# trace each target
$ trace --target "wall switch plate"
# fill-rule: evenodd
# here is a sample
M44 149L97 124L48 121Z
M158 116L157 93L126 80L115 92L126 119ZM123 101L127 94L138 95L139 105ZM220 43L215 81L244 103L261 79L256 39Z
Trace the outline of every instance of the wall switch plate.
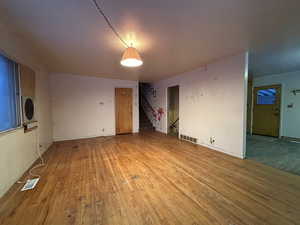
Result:
M27 181L21 190L22 191L29 190L34 188L38 182L40 178L36 178L34 179L28 179Z

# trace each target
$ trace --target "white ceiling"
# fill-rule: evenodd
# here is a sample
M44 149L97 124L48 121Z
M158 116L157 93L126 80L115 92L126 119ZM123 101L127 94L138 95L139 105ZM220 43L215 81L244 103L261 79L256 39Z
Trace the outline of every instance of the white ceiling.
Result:
M250 75L257 76L264 76L268 75L284 73L296 71L300 71L300 39L298 35L296 36L299 40L288 41L278 44L274 46L269 46L268 48L251 53L250 56L249 61Z
M238 53L249 49L251 53L250 68L254 73L261 74L273 73L278 71L300 69L300 0L138 0L98 0L105 12L119 32L126 40L134 42L144 61L144 65L140 68L128 69L120 66L119 62L124 48L121 43L113 34L103 19L97 12L91 0L0 0L0 17L1 21L13 27L36 47L42 59L51 72L58 72L126 79L149 81L157 80L191 70L222 57Z

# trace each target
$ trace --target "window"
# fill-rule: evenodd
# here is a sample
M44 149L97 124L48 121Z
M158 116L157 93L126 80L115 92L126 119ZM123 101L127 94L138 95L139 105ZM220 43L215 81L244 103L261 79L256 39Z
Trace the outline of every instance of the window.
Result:
M276 98L276 89L274 88L270 88L268 89L258 90L257 93L257 104L262 105L268 105L275 104Z
M11 60L1 55L0 56L0 132L16 128L20 125L20 102L19 87L19 83L18 64Z

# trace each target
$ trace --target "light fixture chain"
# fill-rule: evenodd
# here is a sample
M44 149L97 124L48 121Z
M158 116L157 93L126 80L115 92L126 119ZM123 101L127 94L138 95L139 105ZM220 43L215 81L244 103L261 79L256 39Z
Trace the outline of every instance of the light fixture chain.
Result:
M130 47L124 40L113 26L109 19L105 14L104 12L99 5L96 0L92 0L92 1L94 4L97 10L103 17L110 28L117 37L126 47Z

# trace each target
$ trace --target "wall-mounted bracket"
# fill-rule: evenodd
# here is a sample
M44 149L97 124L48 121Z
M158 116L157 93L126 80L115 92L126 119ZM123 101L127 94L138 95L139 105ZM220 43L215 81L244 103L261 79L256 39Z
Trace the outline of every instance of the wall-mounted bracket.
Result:
M295 89L291 91L295 96L297 93L300 93L300 89Z

